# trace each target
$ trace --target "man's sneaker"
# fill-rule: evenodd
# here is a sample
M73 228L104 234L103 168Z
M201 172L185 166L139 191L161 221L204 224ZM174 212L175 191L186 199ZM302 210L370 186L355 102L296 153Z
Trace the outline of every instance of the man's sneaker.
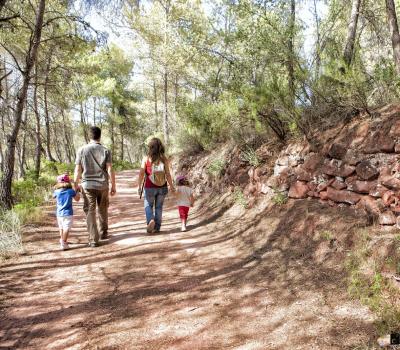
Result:
M101 239L104 240L108 239L109 237L108 233L103 234L101 235Z
M151 219L147 226L147 232L149 233L153 233L155 225L155 222L153 218L152 221Z
M92 248L100 246L99 245L99 243L97 242L91 242L87 245Z

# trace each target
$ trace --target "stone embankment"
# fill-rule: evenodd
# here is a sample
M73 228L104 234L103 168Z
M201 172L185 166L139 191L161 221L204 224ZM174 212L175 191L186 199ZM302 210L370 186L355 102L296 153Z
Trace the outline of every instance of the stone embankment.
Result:
M273 174L269 176L260 168L248 170L250 185L246 187L246 191L249 195L258 193L269 194L282 192L294 199L312 198L328 203L332 206L349 205L364 211L382 225L397 225L400 229L400 108L391 107L381 113L373 119L369 117L361 117L347 125L328 131L319 141L319 147L305 142L290 145L280 152L274 164Z

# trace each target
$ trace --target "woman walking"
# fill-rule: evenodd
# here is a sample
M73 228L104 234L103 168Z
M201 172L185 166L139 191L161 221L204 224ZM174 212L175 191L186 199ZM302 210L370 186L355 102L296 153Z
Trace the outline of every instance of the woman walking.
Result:
M144 204L148 233L159 232L161 227L162 219L162 212L164 200L168 192L168 184L172 192L176 192L175 191L170 171L170 165L168 160L165 155L165 148L160 139L154 138L149 141L147 156L143 158L140 169L138 185L138 193L140 193L144 180Z

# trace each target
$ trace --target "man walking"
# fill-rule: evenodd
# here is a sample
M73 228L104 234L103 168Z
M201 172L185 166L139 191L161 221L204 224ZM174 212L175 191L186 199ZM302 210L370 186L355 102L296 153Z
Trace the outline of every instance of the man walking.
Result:
M76 157L74 179L76 188L82 179L82 193L84 201L83 209L86 215L87 227L89 235L89 247L97 247L99 244L99 236L103 239L108 238L108 217L109 195L109 181L111 181L111 186L110 193L112 197L116 193L115 174L112 169L112 159L111 152L100 143L101 133L101 129L93 125L89 131L90 142L79 150ZM96 207L98 206L99 229L96 220Z

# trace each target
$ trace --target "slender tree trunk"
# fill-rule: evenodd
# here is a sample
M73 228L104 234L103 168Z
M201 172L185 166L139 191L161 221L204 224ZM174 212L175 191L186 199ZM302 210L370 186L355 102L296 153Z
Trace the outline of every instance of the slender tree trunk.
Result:
M22 121L22 125L23 129L21 145L20 144L19 164L20 169L19 170L19 175L20 179L25 177L25 173L26 153L26 146L27 126L28 112L28 108L26 105L25 110L25 112L24 117Z
M38 49L40 44L45 6L45 0L40 0L37 10L36 22L29 49L27 53L25 68L22 76L23 82L17 96L16 106L14 112L14 117L12 130L10 134L7 138L6 146L5 163L4 172L0 180L0 206L9 209L12 207L12 196L11 192L12 180L14 172L16 142L20 128L24 106L25 104L29 83L31 78L30 74L36 62Z
M348 24L348 29L343 56L343 58L347 66L350 66L352 62L354 54L354 50L356 38L357 27L359 15L361 0L352 0L352 7L349 25Z
M73 163L72 162L71 141L69 135L66 120L64 110L61 110L61 114L63 123L64 143L66 152L67 159L69 163Z
M400 37L397 18L395 5L394 0L386 0L386 5L388 20L389 27L391 34L393 53L395 64L398 74L400 74Z
M120 144L120 160L123 161L124 159L124 137L123 128L123 124L121 124L120 127L120 137L121 135Z
M44 110L46 134L46 149L45 147L46 152L46 156L47 160L54 162L55 160L51 152L51 139L50 118L48 104L48 90L49 74L51 66L52 54L50 53L46 67L46 72L44 88Z
M97 125L96 124L96 97L93 97L93 126Z
M296 8L296 4L295 0L291 0L290 7L289 31L288 46L288 55L289 53L288 62L288 83L292 106L294 107L295 103L295 75L294 71L295 59L294 47L295 29L295 22L296 18L295 15Z
M159 127L159 121L158 104L158 100L156 84L155 80L153 80L153 86L154 104L154 110L156 121L157 130Z
M113 158L115 154L115 145L114 128L114 122L112 118L110 118L110 134L111 148L111 152ZM114 113L114 107L113 109L113 115Z
M35 120L36 123L35 128L35 149L34 172L34 176L36 180L38 180L40 175L41 163L41 148L42 150L41 141L41 127L39 110L38 105L38 98L37 94L38 86L37 82L38 82L37 72L36 70L35 78L35 82L33 94L33 101Z
M87 132L87 128L85 118L83 105L83 101L81 101L80 104L80 122L84 139L85 139L86 144L87 142L88 144L89 140Z
M163 130L165 142L167 145L169 142L169 124L168 105L168 75L167 68L165 68L164 77L164 104L163 123Z

